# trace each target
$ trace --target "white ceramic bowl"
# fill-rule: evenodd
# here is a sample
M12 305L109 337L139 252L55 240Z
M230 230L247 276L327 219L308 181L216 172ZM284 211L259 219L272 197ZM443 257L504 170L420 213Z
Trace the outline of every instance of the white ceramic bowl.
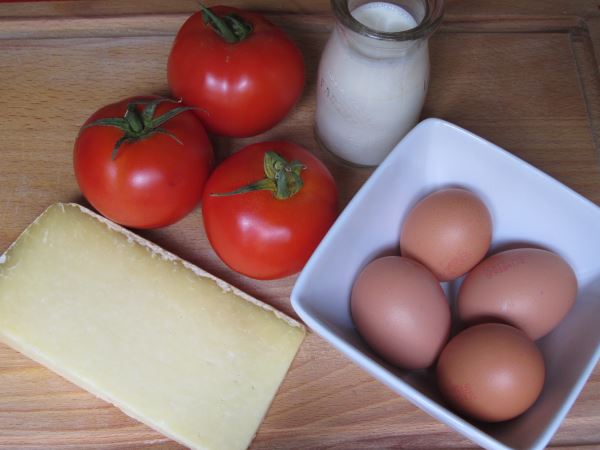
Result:
M291 297L293 307L306 324L363 369L425 411L482 446L491 449L542 449L548 443L586 382L600 356L600 208L547 175L502 149L452 124L436 119L429 119L422 122L410 132L376 170L340 215L299 276ZM546 361L546 381L540 398L526 413L515 419L498 424L483 424L466 420L447 408L438 393L431 372L412 372L398 369L385 363L368 348L357 333L350 317L349 298L354 279L366 264L380 255L398 252L400 227L406 214L419 199L434 190L449 186L463 187L473 191L483 199L491 212L494 226L491 253L508 246L533 244L556 252L566 259L576 272L580 289L575 307L555 330L537 342ZM459 281L445 286L452 303Z

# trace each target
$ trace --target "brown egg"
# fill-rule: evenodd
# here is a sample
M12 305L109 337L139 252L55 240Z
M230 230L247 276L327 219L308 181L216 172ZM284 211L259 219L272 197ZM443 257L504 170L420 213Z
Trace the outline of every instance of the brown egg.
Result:
M392 364L405 369L419 369L431 366L448 339L451 319L449 305L437 279L421 264L407 258L396 256L389 256L374 260L363 269L354 284L351 296L351 311L353 320L360 334L376 353Z
M508 325L491 323L477 325L463 331L452 339L443 350L439 358L436 371L439 389L448 403L460 413L475 419L490 422L497 422L511 419L523 413L535 402L541 392L545 377L545 368L543 358L537 347L522 331Z
M405 219L402 227L400 241L401 254L419 261L429 268L440 281L448 281L463 275L478 263L485 255L489 248L492 234L492 223L490 214L485 205L475 194L464 189L450 188L434 192L418 202Z
M508 323L525 331L530 338L535 340L549 333L564 317L574 304L577 293L577 280L572 269L560 256L545 250L530 248L522 248L501 252L482 261L465 279L460 289L457 303L458 317L466 323L478 323L486 321L499 321Z

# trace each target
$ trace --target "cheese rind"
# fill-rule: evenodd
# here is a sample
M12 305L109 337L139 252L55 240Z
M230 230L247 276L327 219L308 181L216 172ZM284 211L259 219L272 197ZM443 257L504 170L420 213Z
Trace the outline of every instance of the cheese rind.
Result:
M304 327L281 313L156 246L78 205L56 203L27 228L0 260L0 340L98 396L114 404L126 413L187 446L200 449L239 449L249 445L304 337Z

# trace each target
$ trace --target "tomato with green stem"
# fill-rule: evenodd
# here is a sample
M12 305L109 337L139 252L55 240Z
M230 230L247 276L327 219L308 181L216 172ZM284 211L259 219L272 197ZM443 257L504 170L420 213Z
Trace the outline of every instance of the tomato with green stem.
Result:
M216 6L194 14L183 24L176 37L168 59L168 82L173 95L182 99L185 104L199 107L196 111L209 132L224 136L239 137L252 136L268 130L285 117L299 99L304 85L304 64L302 54L294 42L285 35L283 31L258 14L223 6Z
M245 147L222 162L209 177L202 200L202 211L206 234L217 255L232 269L247 276L258 279L274 279L291 275L301 270L336 218L338 207L337 189L332 175L323 163L307 150L293 143L281 141L258 143Z
M202 124L189 107L185 107L175 100L153 97L133 97L102 107L90 117L81 129L74 146L74 168L77 181L84 196L101 214L122 225L137 228L155 228L170 225L187 215L200 202L205 182L213 165L213 153L212 146Z

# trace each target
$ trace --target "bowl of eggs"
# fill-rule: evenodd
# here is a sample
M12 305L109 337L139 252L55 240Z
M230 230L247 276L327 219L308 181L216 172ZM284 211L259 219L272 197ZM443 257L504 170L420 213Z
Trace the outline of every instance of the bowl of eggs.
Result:
M308 326L366 371L423 410L487 449L544 449L559 426L600 358L600 297L600 208L560 183L502 149L450 123L428 118L413 129L378 167L340 215L299 276L291 295L292 306Z

